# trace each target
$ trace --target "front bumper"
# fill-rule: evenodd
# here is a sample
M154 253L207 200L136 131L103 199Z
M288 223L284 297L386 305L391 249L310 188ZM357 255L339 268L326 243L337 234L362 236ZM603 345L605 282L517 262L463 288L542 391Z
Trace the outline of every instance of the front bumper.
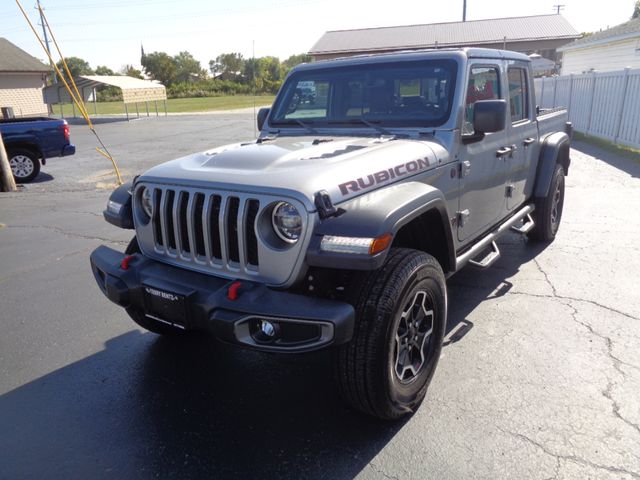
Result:
M169 292L184 299L184 319L180 326L190 330L200 330L209 331L221 340L264 351L297 352L310 351L347 342L352 337L355 314L352 306L346 303L269 289L265 285L242 280L236 300L230 299L229 290L234 281L170 266L150 259L137 253L125 271L120 265L126 255L105 246L99 246L90 256L92 271L100 289L113 303L149 316L149 292ZM267 320L277 327L278 335L267 341L255 333L255 325L262 320Z

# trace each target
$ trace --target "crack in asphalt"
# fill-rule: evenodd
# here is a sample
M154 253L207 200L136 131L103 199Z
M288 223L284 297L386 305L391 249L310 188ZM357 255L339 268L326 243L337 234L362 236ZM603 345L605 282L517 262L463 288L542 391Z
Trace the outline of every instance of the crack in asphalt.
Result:
M372 462L368 462L370 463L368 464L374 472L380 474L386 478L392 480L399 480L399 477L387 474L387 473L382 470L382 469Z
M126 245L129 243L126 241L118 240L107 238L81 234L67 231L59 227L42 225L6 225L5 228L12 229L45 229L64 236L68 238L73 238L89 240L96 240L104 242L113 243L122 245Z
M564 455L556 453L552 451L541 443L523 434L500 429L502 432L515 438L519 439L536 447L548 455L553 457L557 460L563 460L572 462L595 469L609 471L607 472L618 474L625 474L637 479L640 479L640 473L618 467L607 465L598 464L577 456L575 455Z

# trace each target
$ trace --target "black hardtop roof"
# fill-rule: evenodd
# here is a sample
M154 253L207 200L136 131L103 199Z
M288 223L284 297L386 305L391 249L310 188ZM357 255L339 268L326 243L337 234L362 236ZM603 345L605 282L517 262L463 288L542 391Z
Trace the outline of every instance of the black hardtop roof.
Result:
M304 70L322 69L336 67L354 66L371 63L386 63L396 61L416 61L428 59L445 58L481 58L503 60L514 60L530 62L530 58L524 54L506 50L479 48L444 48L440 49L434 49L412 50L379 54L369 54L345 57L328 60L320 60L315 62L302 64L294 68L295 71Z

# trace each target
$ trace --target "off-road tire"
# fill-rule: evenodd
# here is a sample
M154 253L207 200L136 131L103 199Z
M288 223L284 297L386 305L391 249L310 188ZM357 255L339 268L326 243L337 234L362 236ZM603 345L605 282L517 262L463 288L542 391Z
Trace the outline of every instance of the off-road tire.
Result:
M8 157L14 178L16 183L28 183L35 179L40 171L41 165L37 154L30 150L24 149L11 149L8 153Z
M535 225L527 235L529 239L535 242L550 242L554 240L560 225L564 203L565 189L565 173L562 164L557 164L555 168L547 196L542 198L536 198L535 203L535 209L532 215Z
M149 318L144 315L144 313L132 308L128 308L125 310L134 322L143 328L153 333L165 336L182 336L186 334L186 331L160 322ZM126 255L131 255L141 253L138 242L135 236L128 245L125 251Z
M383 267L366 275L361 289L355 296L356 323L352 340L337 350L335 360L335 370L339 387L344 398L356 409L373 416L384 419L396 419L416 411L423 400L440 356L447 317L447 296L445 279L441 266L434 257L416 250L399 248L391 250ZM422 364L409 384L403 383L397 374L399 345L396 341L401 321L406 325L407 310L413 311L414 299L420 297L423 307L428 303L433 313L431 317L431 335L422 342L424 355Z

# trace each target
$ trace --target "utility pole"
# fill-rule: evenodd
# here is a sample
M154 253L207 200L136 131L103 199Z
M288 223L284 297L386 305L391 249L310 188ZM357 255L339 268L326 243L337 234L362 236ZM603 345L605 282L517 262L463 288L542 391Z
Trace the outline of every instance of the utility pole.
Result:
M44 41L50 57L51 55L51 51L50 49L48 36L46 27L42 12L42 8L40 4L40 0L37 0L37 6L40 16L40 23L43 29ZM53 79L54 83L57 83L57 76L54 68L53 75ZM50 61L52 67L53 69L53 65Z
M564 4L556 4L558 5L553 5L553 8L556 9L556 14L560 14L561 10L563 10L565 6Z
M467 0L463 0L463 17L462 21L465 22L466 22L466 16L467 4Z
M15 182L10 165L4 145L1 133L0 134L0 191L5 192L11 192L17 190Z

